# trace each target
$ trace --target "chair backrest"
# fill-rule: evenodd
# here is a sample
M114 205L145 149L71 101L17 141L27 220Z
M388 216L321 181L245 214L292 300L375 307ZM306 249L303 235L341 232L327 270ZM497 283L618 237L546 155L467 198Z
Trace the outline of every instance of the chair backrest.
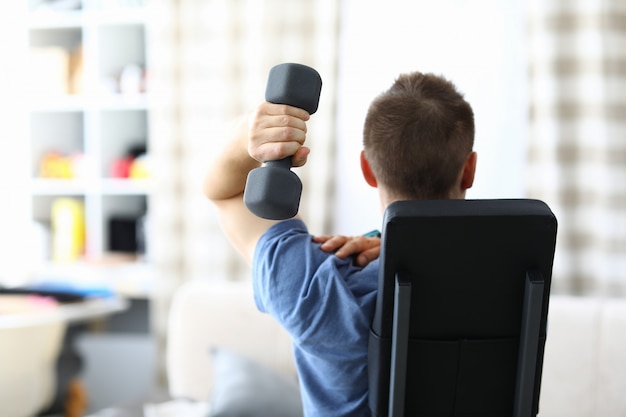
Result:
M546 330L550 283L556 238L557 220L546 204L539 200L472 200L402 201L391 204L385 212L381 246L379 288L376 310L371 329L369 354L370 408L374 416L533 416L537 414Z

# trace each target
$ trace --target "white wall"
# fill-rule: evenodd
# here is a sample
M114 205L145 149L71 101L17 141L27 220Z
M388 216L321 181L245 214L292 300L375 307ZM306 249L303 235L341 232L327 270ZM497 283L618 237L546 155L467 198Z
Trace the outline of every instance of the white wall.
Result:
M370 101L379 93L388 88L399 73L417 70L442 74L454 82L474 108L476 124L475 148L478 153L478 167L475 185L468 193L467 198L524 198L524 164L527 127L527 79L525 2L450 0L429 1L425 0L343 0L338 95L339 118L337 139L338 143L336 215L334 233L359 234L380 226L381 216L376 191L365 184L360 175L359 160L362 138L362 124Z
M2 155L0 161L0 285L19 283L24 279L23 273L24 265L31 263L33 253L39 249L30 245L27 234L31 232L24 214L29 208L27 183L23 179L28 177L29 166L27 163L28 139L26 127L28 122L26 108L29 99L27 86L24 82L24 64L26 57L27 34L24 30L27 7L25 2L5 2L0 13L0 47L4 58L0 67L0 139Z

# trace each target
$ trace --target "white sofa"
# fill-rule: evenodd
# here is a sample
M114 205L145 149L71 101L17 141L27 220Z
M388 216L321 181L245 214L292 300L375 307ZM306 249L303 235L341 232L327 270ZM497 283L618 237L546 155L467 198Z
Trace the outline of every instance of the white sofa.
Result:
M626 416L626 300L562 297L552 297L550 305L548 336L545 354L539 417L609 417ZM295 370L289 337L272 319L255 309L250 282L214 282L192 281L183 285L175 294L170 314L167 353L167 369L170 393L175 398L186 398L202 401L210 400L212 382L211 346L229 348L259 361L280 372L295 375Z

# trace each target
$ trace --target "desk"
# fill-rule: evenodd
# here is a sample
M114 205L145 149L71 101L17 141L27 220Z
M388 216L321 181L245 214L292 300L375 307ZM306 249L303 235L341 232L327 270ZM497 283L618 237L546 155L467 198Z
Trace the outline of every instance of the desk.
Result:
M26 312L13 314L4 314L0 309L0 330L14 328L20 328L32 326L39 326L56 322L62 322L68 324L84 322L103 317L128 309L128 300L115 296L109 296L107 297L100 297L86 298L84 301L61 304L53 308L45 308L30 310ZM5 297L16 297L12 295L0 295L0 304Z
M64 377L60 363L61 359L70 357L74 359L80 371L80 359L74 350L73 341L75 333L72 325L82 323L122 311L129 305L126 300L115 296L86 298L82 301L56 305L49 303L39 303L28 296L12 295L0 295L0 416L19 417L32 415L51 404L56 404L60 394L65 394Z

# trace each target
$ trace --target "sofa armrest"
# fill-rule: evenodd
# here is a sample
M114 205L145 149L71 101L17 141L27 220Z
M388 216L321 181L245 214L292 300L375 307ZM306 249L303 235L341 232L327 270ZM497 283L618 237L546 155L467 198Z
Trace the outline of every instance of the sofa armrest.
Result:
M596 416L612 416L625 415L626 409L626 299L615 299L605 301L602 313L602 320L599 345L600 356L598 370L598 389L597 411Z
M212 386L212 367L210 350L214 347L228 348L264 364L275 370L296 375L290 337L271 317L258 311L254 302L250 281L197 281L186 282L174 294L168 320L168 334L166 356L166 366L170 394L175 398L187 398L206 402L210 397Z
M543 367L539 417L584 417L625 415L626 411L626 356L623 351L626 346L626 299L607 299L596 297L553 296L550 301L547 337Z
M580 297L554 296L550 300L547 335L542 376L539 413L539 417L578 416L582 417L594 415L595 403L595 391L597 386L596 371L599 353L598 348L598 331L600 320L601 302L597 299L589 299Z

